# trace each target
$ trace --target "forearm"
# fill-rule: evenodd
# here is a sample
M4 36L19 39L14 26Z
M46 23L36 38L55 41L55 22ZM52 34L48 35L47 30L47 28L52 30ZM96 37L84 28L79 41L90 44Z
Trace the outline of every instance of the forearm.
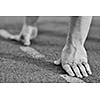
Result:
M69 22L69 26L68 30L69 28L68 32L68 36L66 41L68 46L68 44L70 44L79 45L77 44L82 45L84 45L84 43L86 39L90 26L92 18L91 16L79 16L81 17L77 16L73 16L75 17L71 17L70 24Z

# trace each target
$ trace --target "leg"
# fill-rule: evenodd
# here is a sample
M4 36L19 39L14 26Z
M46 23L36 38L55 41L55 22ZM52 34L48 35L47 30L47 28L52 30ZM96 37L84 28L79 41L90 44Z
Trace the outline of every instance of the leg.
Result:
M61 58L53 63L58 64L60 64L61 63L63 68L64 68L69 75L74 76L76 75L78 77L83 78L81 77L86 76L87 78L88 74L92 74L87 60L87 53L84 47L84 45L86 38L87 37L91 22L92 18L93 17L87 16L84 16L80 17L71 17L71 21L69 29L69 34L66 40L66 42L65 46L62 51Z
M20 41L24 43L24 45L28 45L26 46L30 45L30 40L34 38L36 38L38 31L37 26L36 28L36 23L38 19L38 16L27 16L26 18L25 16L23 27L19 35L13 36L13 40L14 38L15 40Z

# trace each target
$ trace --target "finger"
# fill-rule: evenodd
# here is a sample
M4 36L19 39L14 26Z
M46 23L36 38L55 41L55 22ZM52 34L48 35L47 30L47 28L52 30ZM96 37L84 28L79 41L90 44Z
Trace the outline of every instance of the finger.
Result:
M84 65L86 69L91 76L92 73L90 67L88 63L83 62Z
M64 66L63 64L63 69L71 76L75 76L75 75L71 68L69 64L65 64Z
M55 66L56 65L60 65L61 63L61 59L57 59L59 60L54 61Z
M78 77L82 78L83 76L81 74L79 69L76 64L73 64L72 67L77 77Z
M86 71L84 66L82 64L78 64L78 66L80 69L83 75L83 76L88 77L88 75Z

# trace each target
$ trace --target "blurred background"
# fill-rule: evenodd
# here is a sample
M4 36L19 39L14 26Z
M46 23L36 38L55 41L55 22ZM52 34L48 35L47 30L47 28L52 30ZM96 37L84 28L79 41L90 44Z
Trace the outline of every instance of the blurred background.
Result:
M65 16L42 16L40 17L39 17L38 21L37 21L39 29L42 30L46 30L61 31L66 32L66 25L68 25L69 17ZM7 28L7 25L15 25L17 29L18 28L20 27L21 28L24 21L24 16L0 16L0 28ZM94 16L93 19L93 23L92 24L96 25L100 25L100 17L98 16Z
M70 17L65 17L61 16L63 17L57 16L59 17L54 16L56 17L50 16L52 17L48 16L46 17L42 16L40 17L39 17L38 21L37 21L39 29L42 30L53 30L57 31L55 30L59 31L66 30L66 25L68 24L69 18ZM7 28L7 25L18 25L15 27L19 26L18 27L20 26L21 27L24 21L24 16L0 16L0 28L5 28L5 24Z

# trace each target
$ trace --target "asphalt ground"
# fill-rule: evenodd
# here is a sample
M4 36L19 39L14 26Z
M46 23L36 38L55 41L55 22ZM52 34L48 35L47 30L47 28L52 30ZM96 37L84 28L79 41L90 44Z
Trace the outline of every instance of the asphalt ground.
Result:
M68 18L64 17L43 17L39 19L38 24L39 29L39 33L38 37L34 40L30 41L32 42L32 45L30 47L35 49L42 54L45 55L45 58L34 59L31 55L29 55L21 50L20 47L23 45L20 43L15 41L7 40L1 37L0 38L0 82L3 83L67 83L69 82L61 77L60 78L60 74L66 74L66 73L62 68L61 66L55 66L53 63L53 61L59 58L60 56L61 51L64 46L67 34ZM90 29L89 35L88 37L85 45L88 52L88 56L91 69L93 73L91 76L81 79L88 83L92 82L93 83L100 82L100 17L94 17L93 22ZM19 34L20 31L22 27L22 25L21 23L17 23L13 22L15 23L5 23L0 24L0 28L6 29L7 30L13 34Z

